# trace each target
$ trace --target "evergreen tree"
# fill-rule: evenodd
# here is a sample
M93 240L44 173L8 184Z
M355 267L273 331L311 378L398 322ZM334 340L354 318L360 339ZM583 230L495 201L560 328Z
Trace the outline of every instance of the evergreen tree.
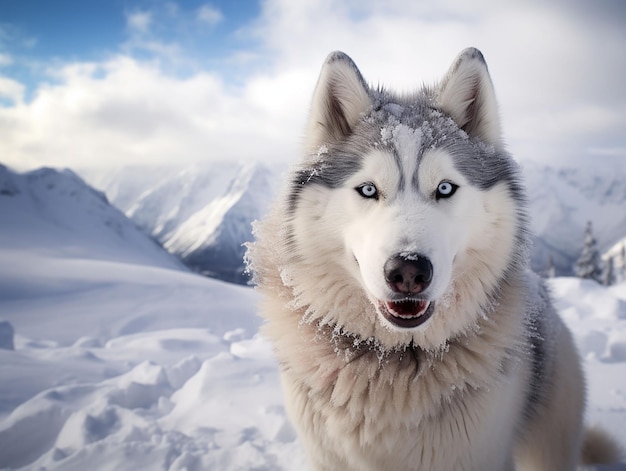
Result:
M592 279L600 283L602 282L602 273L601 260L596 241L593 235L592 223L589 221L585 230L585 235L584 244L580 256L575 265L575 275L584 279Z

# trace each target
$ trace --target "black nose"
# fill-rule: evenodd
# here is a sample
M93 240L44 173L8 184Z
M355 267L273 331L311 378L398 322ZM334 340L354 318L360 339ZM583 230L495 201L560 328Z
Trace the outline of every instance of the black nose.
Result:
M429 286L433 276L433 266L429 259L418 254L404 254L397 255L388 259L384 266L384 271L385 279L388 285L394 292L408 294L417 294L423 291Z

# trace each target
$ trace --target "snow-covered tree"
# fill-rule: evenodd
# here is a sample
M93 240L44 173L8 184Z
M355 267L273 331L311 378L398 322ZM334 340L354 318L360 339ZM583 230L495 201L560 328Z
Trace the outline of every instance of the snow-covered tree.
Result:
M575 272L576 276L586 279L592 279L600 283L603 281L602 278L603 272L601 262L600 254L597 247L597 243L593 235L592 224L590 220L586 225L584 242L580 257L578 259L575 266Z
M620 268L619 272L620 276L619 277L620 281L626 281L626 242L622 244L622 250L620 254Z
M613 257L609 257L606 262L606 265L604 271L603 280L603 284L607 286L615 285L616 280Z

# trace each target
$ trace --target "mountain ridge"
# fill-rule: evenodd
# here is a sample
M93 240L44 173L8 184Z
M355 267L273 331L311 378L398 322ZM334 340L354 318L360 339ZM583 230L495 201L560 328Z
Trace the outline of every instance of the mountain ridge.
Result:
M0 212L2 223L0 234L0 245L4 253L29 249L50 251L52 247L64 255L73 258L112 260L181 270L185 270L184 265L143 232L117 208L110 203L105 193L90 186L76 173L69 169L58 170L46 167L22 173L18 173L0 164Z

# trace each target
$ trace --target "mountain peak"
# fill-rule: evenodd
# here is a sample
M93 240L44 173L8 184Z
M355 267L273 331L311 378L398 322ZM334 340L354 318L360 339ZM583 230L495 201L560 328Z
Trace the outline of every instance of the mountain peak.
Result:
M0 233L0 245L5 250L18 251L27 246L51 253L57 253L75 258L115 260L180 269L182 265L140 230L134 223L108 202L105 194L92 188L73 171L42 168L24 173L17 173L2 165L0 169L0 212L3 216L3 224Z

